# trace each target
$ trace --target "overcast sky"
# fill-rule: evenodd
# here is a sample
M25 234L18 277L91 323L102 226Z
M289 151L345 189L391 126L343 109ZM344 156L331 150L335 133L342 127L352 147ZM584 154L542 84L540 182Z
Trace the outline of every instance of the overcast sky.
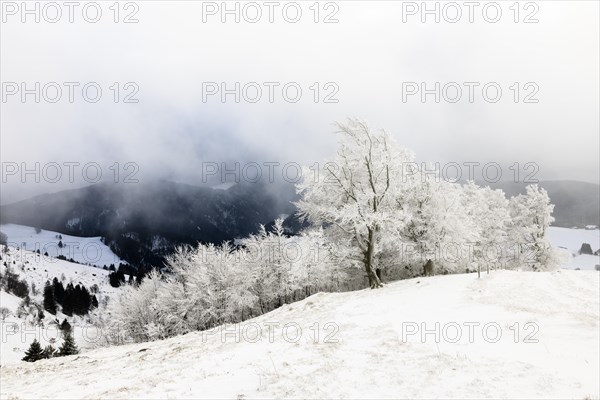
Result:
M0 155L5 175L7 168L72 162L100 164L105 178L112 175L111 164L133 162L139 165L138 179L164 178L196 184L202 184L202 162L296 162L302 164L321 162L335 150L336 139L331 123L354 115L389 131L400 144L413 149L420 161L499 163L503 168L503 178L512 179L511 164L532 162L539 166L538 179L570 179L599 182L599 6L597 1L540 1L520 6L517 24L511 2L498 2L503 13L497 23L485 21L481 5L473 11L474 23L469 23L469 9L461 5L462 17L456 24L445 21L456 17L456 8L447 7L438 24L430 14L424 24L408 2L342 1L327 5L321 2L318 24L310 2L299 2L303 14L296 24L283 19L283 2L274 9L274 22L269 24L269 8L258 2L263 14L259 22L251 23L242 16L238 24L230 14L224 24L219 13L209 14L220 3L136 1L137 9L121 2L120 20L134 11L139 23L115 23L111 2L99 2L103 15L97 24L84 21L81 8L73 10L75 22L68 23L68 9L63 7L59 22L21 20L21 11L3 5L0 48L2 90ZM56 183L36 182L34 176L4 175L0 199L3 204L38 194L82 185L81 169L77 167L74 185L65 176ZM262 84L262 99L254 103L228 95L224 104L218 94L202 99L205 82L225 82L230 89L253 81ZM56 104L46 100L56 95L50 86L38 104L32 96L9 95L12 82L34 88L35 82L78 82L73 103L69 102L67 85ZM429 94L422 103L420 93L402 98L412 86L406 82L425 83L429 89L455 81L462 86L462 97L456 104ZM98 103L87 103L80 93L82 85L95 81L103 90ZM295 81L303 91L299 101L293 104L282 97L282 85ZM482 97L482 86L494 82L488 93L493 99L495 87L500 87L503 95L495 104ZM133 86L123 87L128 81L137 84L136 103L122 103ZM278 82L272 104L264 82ZM119 103L113 102L113 82L119 82ZM475 82L473 103L469 102L469 88L463 82ZM322 101L337 88L336 104ZM319 82L319 102L314 102L314 83ZM455 98L455 88L450 84L445 98ZM296 9L289 5L286 16L293 20ZM247 8L247 19L255 18L256 8ZM488 7L486 17L494 20L495 7ZM55 10L46 9L48 19L54 18ZM328 15L338 23L322 23ZM515 88L519 86L519 101L515 103ZM527 16L540 22L523 23ZM538 103L524 103L527 96ZM85 15L94 18L93 8Z

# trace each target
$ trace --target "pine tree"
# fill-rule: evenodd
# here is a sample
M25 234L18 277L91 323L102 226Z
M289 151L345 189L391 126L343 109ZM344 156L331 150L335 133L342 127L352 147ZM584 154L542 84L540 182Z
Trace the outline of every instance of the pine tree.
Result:
M68 332L71 330L71 326L65 318L61 324L60 325L60 330L63 332Z
M58 304L62 305L62 304L64 300L65 290L63 284L55 277L52 284L53 286L54 295L55 299Z
M125 283L125 276L121 268L118 271L110 273L109 276L109 282L111 286L116 288L121 286L121 285Z
M67 332L62 345L59 350L59 355L61 356L65 356L77 354L79 353L79 351L77 347L74 339L70 330Z
M43 351L43 358L47 359L56 356L56 349L51 345L49 345L45 347Z
M81 294L82 308L83 314L81 315L84 315L88 313L92 305L92 299L88 289L84 286L82 284L81 290Z
M56 315L57 309L57 305L56 300L54 294L54 290L49 281L47 281L44 287L43 298L43 305L45 310L51 314Z
M24 361L30 362L34 362L43 358L44 358L44 353L39 342L38 342L36 338L32 343L22 359Z
M75 309L75 298L74 294L75 290L71 282L66 287L62 304L62 311L65 315L72 316Z

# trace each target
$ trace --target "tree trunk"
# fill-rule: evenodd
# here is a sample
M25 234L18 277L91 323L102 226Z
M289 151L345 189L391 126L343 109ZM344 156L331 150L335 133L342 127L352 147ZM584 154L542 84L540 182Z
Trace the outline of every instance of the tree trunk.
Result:
M373 267L373 258L375 237L373 229L368 229L368 238L367 249L364 260L365 267L367 275L369 280L369 284L372 289L379 288L383 286L375 271Z

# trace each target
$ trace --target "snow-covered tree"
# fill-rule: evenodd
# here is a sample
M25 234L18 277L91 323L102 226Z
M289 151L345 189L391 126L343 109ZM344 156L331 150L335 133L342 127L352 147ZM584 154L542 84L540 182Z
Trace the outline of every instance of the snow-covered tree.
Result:
M338 290L345 279L331 251L332 247L320 230L307 232L297 237L286 237L283 232L282 220L277 220L273 229L268 232L262 226L259 232L242 241L241 247L234 247L229 242L218 246L212 244L178 248L167 260L167 272L163 275L153 271L138 287L127 285L109 307L110 321L119 328L108 331L121 333L121 337L112 337L110 341L120 343L125 340L142 341L164 338L193 331L207 329L223 323L235 323L269 311L285 303L297 300L324 289Z
M295 285L307 296L320 291L341 291L347 289L355 289L348 281L349 277L347 269L342 267L343 261L338 256L337 246L327 237L323 228L319 228L306 230L300 235L293 239L300 253L300 256L293 265L293 281L298 283Z
M245 249L244 257L247 271L252 282L250 290L254 295L261 312L265 312L288 301L295 291L302 287L302 283L298 279L297 272L303 251L296 240L285 237L282 219L277 219L272 230L267 232L264 226L261 226L258 233L250 236L242 242Z
M548 270L556 267L559 261L558 255L552 247L547 236L547 229L554 220L552 213L554 208L546 191L535 185L528 185L525 193L511 198L510 203L510 213L512 220L510 235L512 239L511 244L515 250L517 265L525 264L534 270Z
M111 319L105 322L110 325L107 329L110 341L116 343L121 343L126 339L131 339L135 341L147 341L167 337L166 335L153 331L151 336L147 330L149 326L161 326L160 312L163 306L159 302L159 290L162 284L160 274L152 270L138 287L127 285L123 286L121 291L117 297L110 303L107 311Z
M490 267L497 267L505 262L508 252L508 235L511 223L508 202L503 191L499 190L493 190L488 187L480 187L471 182L462 186L462 206L466 212L470 224L468 224L471 233L468 249L468 266L476 268L479 275L483 266L489 272Z
M398 205L405 214L409 216L408 222L397 231L397 240L402 243L402 260L407 265L403 268L409 271L408 277L423 274L423 264L429 259L435 260L437 272L456 272L461 271L467 256L464 251L467 244L475 239L474 221L469 215L466 205L465 192L461 185L444 181L435 171L429 170L429 172L418 171L419 177L418 183L412 187L403 204Z
M391 244L392 237L391 232L404 222L403 214L398 211L397 204L403 202L403 198L414 181L406 166L414 164L414 156L411 152L396 145L392 138L384 131L372 132L366 124L356 119L351 119L345 124L337 124L341 138L337 155L318 170L304 169L304 180L296 188L304 197L297 203L301 216L316 225L327 227L328 234L336 241L348 262L360 266L365 270L371 288L381 287L381 282L376 273L376 261L383 250Z

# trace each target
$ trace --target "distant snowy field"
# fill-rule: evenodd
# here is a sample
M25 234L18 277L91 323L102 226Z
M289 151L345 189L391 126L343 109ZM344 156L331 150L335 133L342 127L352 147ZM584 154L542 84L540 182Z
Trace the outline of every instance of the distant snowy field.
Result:
M113 264L117 266L122 261L118 256L114 254L110 248L102 243L99 237L79 237L66 235L51 231L43 230L38 234L33 227L14 224L1 224L0 230L8 236L8 242L10 246L23 248L30 251L35 251L39 249L43 255L46 251L50 257L55 257L61 254L68 259L72 259L81 264L95 265L101 267ZM62 241L64 247L59 249L58 245L59 241ZM62 239L57 238L58 234L62 236Z
M582 243L589 243L594 252L600 248L600 230L596 229L592 230L555 227L550 227L548 231L548 236L554 247L568 249L567 259L561 267L568 269L595 270L595 266L600 264L600 256L588 255L579 255L578 252L580 250Z
M75 356L2 366L0 397L4 399L47 398L227 398L231 399L264 398L558 398L599 398L599 273L594 271L523 272L498 270L477 280L477 274L463 274L410 279L387 284L382 289L330 294L319 293L239 325L223 327L207 332L196 332L166 340L93 350Z

